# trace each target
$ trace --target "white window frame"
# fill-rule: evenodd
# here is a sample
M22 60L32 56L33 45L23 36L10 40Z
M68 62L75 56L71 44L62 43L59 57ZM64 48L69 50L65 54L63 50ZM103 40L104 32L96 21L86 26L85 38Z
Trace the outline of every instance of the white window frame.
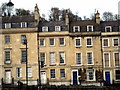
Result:
M55 46L55 38L51 38L49 40L49 44L50 46ZM53 41L53 45L51 45L51 39L53 40L52 43Z
M95 77L95 69L86 69L87 79L87 81L95 81L96 80ZM93 70L93 80L90 80L89 78L89 74L88 70Z
M17 78L21 78L22 76L22 68L21 67L17 67L16 70L16 76ZM18 75L19 72L19 76ZM19 68L19 71L18 70Z
M10 64L11 62L11 51L10 50L6 50L5 52L4 50L4 55L5 53L4 58L4 63L6 64ZM7 56L7 59L6 57L6 52L9 52L9 61Z
M110 47L109 38L103 38L102 41L102 47ZM107 39L108 41L108 46L104 46L104 40Z
M48 32L48 27L47 26L43 26L42 28L42 32Z
M120 67L120 52L113 52L113 56L114 64L115 67ZM119 66L116 66L115 63L115 53L118 53L119 55Z
M29 70L27 70L28 72L28 77L32 77L32 68L30 67L26 68Z
M118 80L116 78L116 70L120 70L120 69L115 69L114 72L114 77L115 79L113 80L118 81L120 81L120 79Z
M116 47L120 46L120 43L119 38L113 38L112 41L114 47ZM117 39L118 39L118 46L114 46L114 40Z
M61 31L61 26L55 26L55 31Z
M55 65L56 61L55 58L56 60L55 53L56 52L51 52L49 53L50 57L50 65ZM53 54L53 56L50 55Z
M75 41L75 47L81 47L82 46L81 39L82 38L76 38ZM79 39L80 41L80 45L76 45L76 40Z
M82 65L82 53L80 52L76 52L75 55L76 65ZM81 64L78 64L77 61L78 61L77 58L77 53L80 53L80 57L81 61L80 59Z
M46 53L45 52L41 52L39 53L40 57L40 61L42 61L41 58L41 53L44 53L45 54L44 61L44 65L46 65Z
M27 22L21 22L21 28L26 28L27 26Z
M5 29L7 29L11 28L12 24L11 26L11 23L5 23Z
M73 32L81 32L80 31L80 26L74 26L73 27ZM78 28L77 31L74 29L77 27Z
M50 79L54 79L56 78L56 71L55 69L50 69L50 75ZM52 74L51 76L51 70L54 70L54 75L55 77L53 78L52 76L51 78Z
M85 53L87 54L86 55L87 65L94 65L94 57L93 52L89 51ZM92 64L88 64L88 53L91 53L92 55Z
M66 77L65 70L66 69L60 69L60 78L65 78ZM64 73L61 73L61 70L64 70ZM64 74L64 77L61 75Z
M61 46L65 46L65 38L59 38L59 45ZM60 39L64 39L64 44L60 44Z
M87 25L87 32L93 32L93 26L94 25ZM92 31L89 30L89 26L90 27L92 28Z
M107 68L105 65L105 59L104 54L107 53L108 53L109 57L109 66L108 67L110 67L111 66L110 61L110 52L103 52L103 64L105 68Z
M40 45L39 43L40 47L44 47L45 46L45 39L41 38L39 41ZM41 40L44 40L43 43L43 45L41 45Z
M66 64L65 63L65 52L64 51L60 51L59 54L59 59L60 65ZM61 63L60 59L61 61L60 57L60 53L64 53L63 60L64 58L64 63Z
M86 46L93 46L93 39L91 38L86 38ZM88 45L87 39L91 39L91 45Z
M105 26L105 32L109 32L107 30L107 28L110 28L110 32L112 32L112 27L110 26Z

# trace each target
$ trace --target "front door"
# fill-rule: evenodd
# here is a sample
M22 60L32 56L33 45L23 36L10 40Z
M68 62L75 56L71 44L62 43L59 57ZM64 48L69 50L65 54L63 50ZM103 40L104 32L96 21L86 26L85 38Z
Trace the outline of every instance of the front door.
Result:
M73 85L77 85L78 83L77 75L77 71L73 71Z
M105 72L106 84L106 85L110 85L110 72Z
M46 72L41 72L41 84L46 84L47 83Z
M6 84L10 84L11 82L11 71L9 70L7 71L5 71L5 80Z

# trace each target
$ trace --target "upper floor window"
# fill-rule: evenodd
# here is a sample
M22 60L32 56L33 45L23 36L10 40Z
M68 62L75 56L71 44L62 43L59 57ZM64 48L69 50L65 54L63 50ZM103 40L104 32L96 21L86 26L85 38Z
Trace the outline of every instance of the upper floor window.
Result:
M21 35L21 42L22 44L26 44L27 43L26 39L27 41L26 35Z
M21 28L26 28L27 26L27 22L21 22Z
M77 65L81 65L82 63L82 59L81 61L82 56L81 58L81 53L76 53L76 63Z
M87 38L86 41L86 46L92 46L92 38Z
M45 40L44 39L40 39L40 46L45 46Z
M75 39L75 45L76 47L80 47L81 45L81 39Z
M10 37L11 36L7 35L3 38L5 38L5 44L9 44L10 42Z
M26 54L27 56L26 50L22 50L21 53L21 63L25 63L26 61Z
M80 26L74 26L73 28L73 32L80 32Z
M44 67L45 63L45 53L44 52L40 52L40 55L41 67Z
M6 28L11 28L11 23L5 23L5 28L8 29Z
M60 26L55 26L55 31L61 31L61 30Z
M60 46L64 46L65 45L65 41L64 38L59 38L59 44Z
M55 78L55 69L50 69L50 76L51 78Z
M87 64L93 64L93 53L91 52L87 52Z
M94 69L87 69L86 71L87 75L87 79L88 81L92 81L95 80L95 73Z
M47 32L48 31L48 27L47 26L43 26L42 29L43 32Z
M115 52L114 54L114 58L115 66L120 66L120 53L119 52Z
M103 41L102 45L103 43L103 47L109 47L109 39L108 38L105 38L101 41Z
M17 69L16 67L16 74L17 78L23 77L22 76L22 68L18 67Z
M54 65L55 63L55 53L54 52L50 52L50 65Z
M50 46L54 46L55 44L55 39L54 38L50 38L49 40L50 44Z
M65 69L60 69L60 76L61 78L65 78Z
M115 78L116 80L120 80L120 70L115 70Z
M10 64L11 62L10 57L11 59L10 55L10 51L5 51L5 64Z
M119 39L117 38L113 38L113 46L119 46Z
M109 53L105 53L103 54L104 60L104 65L105 67L109 67L110 65L110 54Z
M87 31L90 32L94 31L93 30L93 25L88 25L87 27Z
M63 52L59 52L60 62L60 64L65 64L65 53Z
M112 30L111 26L105 26L105 32L111 32Z

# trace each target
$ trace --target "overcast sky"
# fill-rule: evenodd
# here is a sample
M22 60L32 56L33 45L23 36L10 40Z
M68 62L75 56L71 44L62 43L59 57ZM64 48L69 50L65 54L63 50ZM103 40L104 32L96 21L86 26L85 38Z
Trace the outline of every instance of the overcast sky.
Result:
M37 3L40 10L40 13L41 15L44 14L47 16L48 16L50 8L53 7L57 7L61 9L66 9L70 8L71 12L72 11L75 15L77 11L78 13L78 15L82 17L85 16L90 17L91 14L95 12L95 9L99 10L100 14L101 14L106 11L109 11L113 13L113 14L117 14L118 12L118 3L120 0L10 0L14 3L14 7L17 8L21 8L28 9L33 11L34 9L35 4ZM0 0L0 4L6 2L10 1L8 0Z

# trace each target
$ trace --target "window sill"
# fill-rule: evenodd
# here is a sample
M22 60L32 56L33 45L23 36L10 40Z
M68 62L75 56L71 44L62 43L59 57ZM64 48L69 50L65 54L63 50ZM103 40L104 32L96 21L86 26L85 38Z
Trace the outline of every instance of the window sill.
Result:
M58 64L61 66L65 66L67 64Z
M48 66L56 66L56 64L51 64Z

